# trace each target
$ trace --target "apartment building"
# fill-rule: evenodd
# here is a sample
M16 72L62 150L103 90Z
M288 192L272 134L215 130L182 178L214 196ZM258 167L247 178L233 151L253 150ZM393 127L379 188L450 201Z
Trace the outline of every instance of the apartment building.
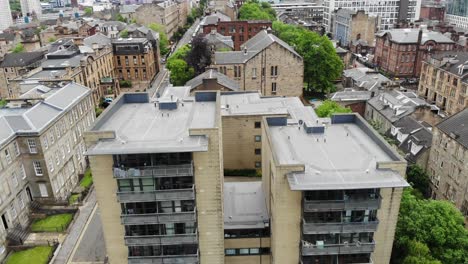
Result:
M367 14L378 16L380 19L381 30L391 29L400 21L414 22L419 19L419 16L421 4L421 0L397 0L371 1L337 0L324 0L323 5L325 6L324 19L324 25L327 32L332 32L331 28L333 24L333 12L339 8L358 10L364 10Z
M428 58L432 54L436 54L440 52L449 51L454 49L455 43L440 32L430 31L423 29L404 28L406 29L395 29L386 31L382 31L376 34L376 45L374 55L374 63L381 69L390 75L398 77L419 77L420 74L422 61Z
M270 6L277 12L278 16L283 15L283 14L292 17L297 17L298 20L303 21L307 23L314 23L323 24L324 9L325 9L323 5L318 5L317 3L307 2L294 2L286 2L274 3Z
M255 36L257 33L272 27L272 21L253 20L243 21L238 20L234 21L221 21L217 19L213 21L206 18L203 27L203 33L207 35L214 31L215 31L224 36L230 36L234 44L234 50L238 51L241 50L241 46L246 42Z
M446 115L451 116L468 107L468 52L446 52L433 55L423 62L419 84L418 94L429 102L440 108Z
M363 41L369 45L373 46L374 42L375 34L379 25L380 20L376 16L367 14L362 10L357 11L349 9L345 9L339 8L334 14L333 38L338 41L339 41L341 46L348 47L350 46L352 41L359 40Z
M114 75L114 64L112 48L110 44L96 39L100 36L92 36L83 40L87 44L78 46L71 41L66 41L58 40L63 45L58 45L56 50L46 54L46 58L39 67L31 71L26 74L10 80L8 88L11 92L11 98L19 98L21 94L25 93L38 84L52 85L70 82L75 82L86 86L92 89L94 105L98 105L101 98L109 95L114 96L118 95L120 91L118 84L115 80Z
M420 14L420 19L433 20L442 21L440 22L444 21L445 13L447 8L443 5L435 3L430 3L428 4L422 4Z
M452 0L454 1L449 1L447 4L447 8L446 12L445 21L451 24L453 24L460 28L464 29L468 29L468 5L466 1L462 0Z
M91 168L95 177L94 182L100 207L107 253L111 263L220 263L224 263L223 204L223 174L220 106L219 95L214 92L199 92L194 97L188 98L190 87L168 87L156 103L150 102L149 95L140 93L127 93L118 98L98 119L95 126L85 136Z
M6 98L12 96L12 92L8 90L8 86L9 80L13 79L30 71L40 66L41 63L44 59L44 52L40 51L35 52L31 52L13 53L6 54L3 60L0 65L0 97Z
M453 202L456 207L461 210L466 219L468 216L468 196L466 196L468 183L468 150L468 108L457 113L446 119L433 128L433 139L429 162L428 163L428 172L431 177L432 197L435 199L441 199Z
M159 64L156 60L158 52L158 46L154 46L147 38L132 38L124 39L120 38L112 40L113 57L115 68L115 75L121 80L128 80L132 82L132 88L143 92L147 88L148 88L151 82L156 75L159 68L156 66Z
M283 41L265 30L262 30L241 46L241 51L219 52L215 52L212 67L216 68L221 73L238 82L240 91L258 91L265 96L275 95L286 96L298 96L302 95L303 87L303 59L293 48Z
M178 29L179 27L183 27L186 23L188 14L188 10L187 1L183 1L165 0L167 1L149 3L140 5L135 11L132 18L136 19L137 23L143 25L147 25L153 23L160 24L164 26L167 37L171 38Z
M221 94L213 91L198 91L192 96L188 87L168 87L162 96L152 103L146 93L127 93L120 96L97 120L94 127L85 135L98 201L100 205L107 253L111 263L163 263L248 264L318 263L389 263L402 190L408 185L401 175L405 173L406 163L362 118L353 114L337 115L331 119L318 119L311 107L305 107L298 98L280 98L260 97L259 93L250 92ZM262 182L224 182L223 172L224 164L233 164L252 158L233 144L245 142L246 149L257 155L251 145L253 140L261 150L259 161L262 168ZM247 134L250 139L233 137L236 132ZM356 156L359 161L347 162L350 156ZM225 131L235 127L236 131Z

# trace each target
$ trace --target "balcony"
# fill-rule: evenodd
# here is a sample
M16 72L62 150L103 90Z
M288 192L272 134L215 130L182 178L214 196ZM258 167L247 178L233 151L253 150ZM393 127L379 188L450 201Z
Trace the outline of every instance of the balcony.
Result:
M369 258L362 257L364 258L360 259L353 258L353 262L346 262L346 259L344 259L340 256L334 256L334 260L330 259L330 262L328 263L336 263L331 261L337 261L337 263L345 263L352 264L350 263L357 264L373 264L373 260L369 257ZM300 261L300 264L315 264L318 263L314 260L307 259L307 256Z
M163 245L194 244L198 243L197 232L195 231L194 233L186 234L162 235L155 235L133 236L124 236L125 244L128 246L151 245Z
M199 263L198 254L197 252L197 254L189 255L173 255L151 256L129 256L128 259L128 264L197 264Z
M122 179L140 177L174 177L193 176L193 162L188 164L175 165L155 166L151 166L128 168L125 167L121 168L114 167L114 178L118 179Z
M366 243L361 242L344 244L312 244L306 241L302 241L302 256L323 255L349 254L371 253L375 250L375 241L370 242Z
M380 195L378 195L374 197L351 197L347 199L343 200L308 200L304 198L304 212L327 211L355 210L365 210L380 209L381 199Z
M318 223L313 223L307 222L303 218L303 234L315 234L338 233L348 233L353 232L351 233L368 232L375 232L377 229L379 221L378 220L374 221L366 222L340 222Z
M183 189L154 190L150 191L134 192L117 192L117 198L118 202L122 203L127 202L143 202L147 201L174 200L195 200L195 195L194 184L191 188Z
M131 214L121 215L121 223L124 225L152 224L164 223L179 222L196 222L196 210L188 212L161 213L145 214Z

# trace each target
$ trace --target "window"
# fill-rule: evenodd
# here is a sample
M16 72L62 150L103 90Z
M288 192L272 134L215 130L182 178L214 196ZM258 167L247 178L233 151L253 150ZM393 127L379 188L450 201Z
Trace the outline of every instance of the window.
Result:
M137 57L135 56L133 56L133 64L136 65L137 65Z
M48 165L50 172L53 172L54 171L54 167L53 163L52 158L49 158L48 161Z
M254 140L255 138L255 142L261 142L261 136L259 135L255 135Z
M70 153L71 151L70 144L68 141L66 145L67 149L67 153Z
M21 209L24 209L25 205L23 197L23 193L21 191L18 196L18 198L19 204Z
M5 149L4 151L7 163L10 164L12 161L10 154L9 149Z
M33 161L33 165L35 172L36 176L41 176L43 175L43 171L41 165L42 164L38 161Z
M37 148L36 143L34 139L29 139L27 140L30 153L37 153Z
M56 164L59 165L60 164L59 151L57 151L55 152L55 156Z
M270 248L242 248L240 249L225 249L225 254L226 256L245 255L258 255L269 254L270 252Z
M234 77L239 78L241 77L241 66L234 66Z
M17 156L21 155L20 154L20 150L18 145L16 141L13 143L15 154Z
M271 91L272 95L276 95L277 91L277 84L276 83L272 83L271 87Z
M261 122L255 122L255 126L254 124L255 128L261 128Z
M23 164L21 164L20 173L22 179L25 179L26 178L26 174L25 169Z
M260 148L256 148L255 151L255 155L261 155L261 149Z
M261 168L261 162L255 162L255 168Z
M12 175L12 180L14 187L17 187L19 184L16 172L13 172Z
M252 77L253 79L257 78L257 73L256 68L252 68Z
M278 66L271 66L271 72L270 70L271 76L277 76L278 74Z
M58 125L57 126L56 124L55 129L57 136L57 138L60 138L61 136L61 132ZM81 111L81 106L80 109Z
M229 256L230 255L236 255L236 249L226 249L225 251L225 255Z
M17 216L17 212L15 206L14 208L14 204L13 202L10 206L10 215L12 219L15 219Z

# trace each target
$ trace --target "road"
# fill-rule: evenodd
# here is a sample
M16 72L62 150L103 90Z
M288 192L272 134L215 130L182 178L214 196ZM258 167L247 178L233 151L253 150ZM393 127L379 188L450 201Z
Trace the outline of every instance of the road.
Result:
M189 43L195 30L200 23L202 21L199 19L197 19L190 28L186 31L184 35L177 44L176 47L176 49L172 52L174 52L181 47Z

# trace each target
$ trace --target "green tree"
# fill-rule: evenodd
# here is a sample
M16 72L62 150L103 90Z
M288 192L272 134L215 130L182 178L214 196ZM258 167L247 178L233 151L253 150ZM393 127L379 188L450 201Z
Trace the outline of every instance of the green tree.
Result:
M6 104L7 106L7 101L3 99L0 99L0 108L3 108Z
M407 172L407 178L408 182L412 185L412 187L419 191L424 197L428 198L429 196L430 182L429 177L427 174L420 166L416 165L412 165L408 167Z
M122 16L121 14L117 14L117 18L116 16L117 21L118 21L122 22L127 23L127 19Z
M404 257L403 264L441 264L441 262L433 259L430 253L430 251L426 244L416 241L413 240L408 242L408 256Z
M123 30L119 33L120 37L124 38L128 38L129 32L128 34L128 30L125 29Z
M321 36L318 34L301 27L293 25L288 25L278 21L274 21L273 24L273 29L279 38L291 45L303 57L304 63L304 79L307 84L307 89L319 92L333 92L334 88L333 81L340 77L344 66L341 60L331 42L326 36Z
M276 12L272 9L270 4L265 2L260 3L256 1L250 1L245 3L244 3L240 9L239 10L239 19L242 20L268 20L272 21L276 20Z
M87 16L91 16L93 13L93 8L91 7L85 7L84 10L85 15Z
M148 25L148 29L149 28L154 31L159 33L160 41L159 46L161 55L165 55L169 53L169 41L165 32L165 30L164 26L156 23L152 23Z
M315 111L319 117L331 117L333 114L338 113L348 113L352 112L350 108L346 108L333 101L329 100L325 100L320 106L315 109Z
M12 50L13 53L21 53L25 51L24 45L20 43L18 43Z
M187 62L190 66L194 68L196 74L200 74L204 72L207 66L211 65L211 57L212 53L209 46L207 41L202 34L195 36L192 40L190 52L185 57Z
M167 62L166 66L167 68L170 72L170 80L172 84L176 86L180 86L184 85L184 84L195 76L195 72L193 68L188 65L184 60L180 59L172 59Z
M392 263L402 263L409 256L414 255L413 249L414 245L413 240L426 245L430 251L432 258L446 264L451 264L468 263L468 231L464 226L464 219L460 212L451 203L446 201L419 199L412 194L411 188L407 188L403 193L395 236ZM409 258L407 263L416 263L411 261L415 258Z
M54 37L50 37L49 36L48 43L52 43L56 41L57 39Z

